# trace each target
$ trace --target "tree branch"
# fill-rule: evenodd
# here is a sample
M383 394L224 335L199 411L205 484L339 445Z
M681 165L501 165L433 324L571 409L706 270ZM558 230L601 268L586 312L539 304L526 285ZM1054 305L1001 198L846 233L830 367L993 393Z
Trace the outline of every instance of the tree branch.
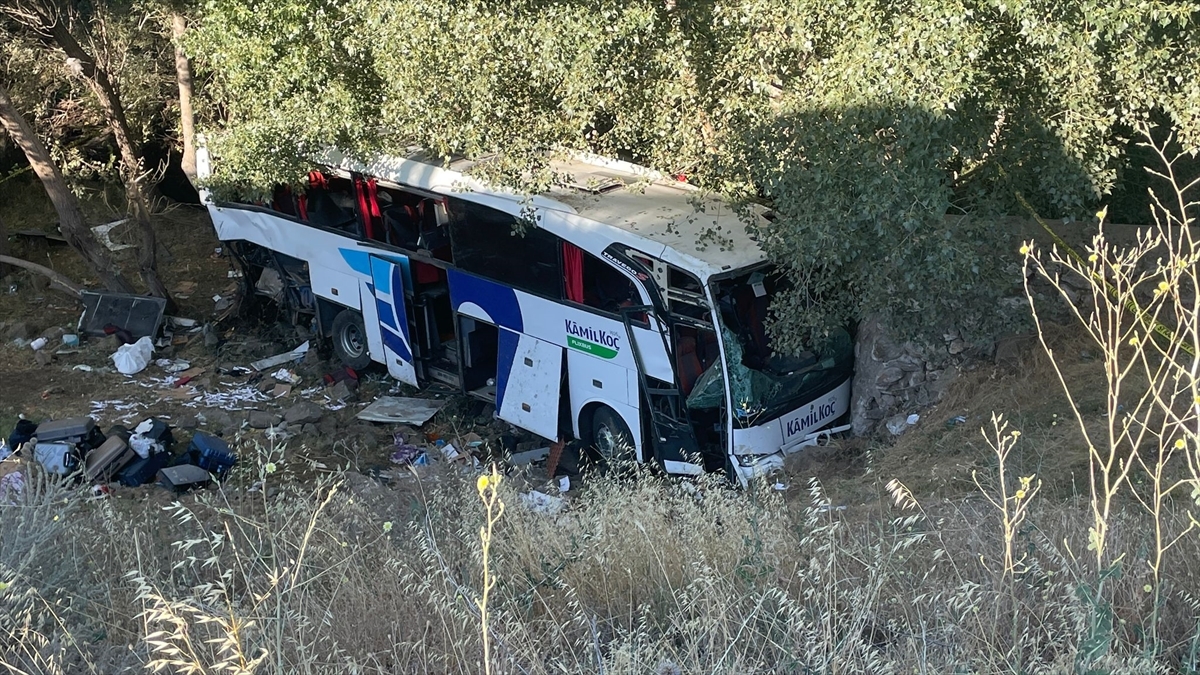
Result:
M26 269L44 275L50 279L50 288L71 296L74 300L80 300L83 288L60 273L42 265L8 255L0 255L0 264L5 264Z

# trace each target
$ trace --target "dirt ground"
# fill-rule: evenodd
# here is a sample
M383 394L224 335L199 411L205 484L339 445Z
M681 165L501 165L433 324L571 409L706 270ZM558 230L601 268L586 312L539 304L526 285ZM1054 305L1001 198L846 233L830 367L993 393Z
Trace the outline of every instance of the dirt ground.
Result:
M291 368L302 380L280 398L259 392L269 374L240 371L258 359L290 350L304 341L296 330L261 312L248 318L236 314L218 323L215 296L231 296L236 287L231 260L217 253L219 245L205 212L200 207L171 205L155 216L161 243L160 271L180 307L175 315L211 325L218 344L206 344L203 332L178 333L177 343L157 351L154 358L180 359L201 370L187 387L172 387L171 374L154 364L132 378L116 373L110 358L117 346L115 338L87 339L77 349L63 348L61 334L75 332L82 308L68 297L47 289L44 279L24 272L10 274L0 286L0 432L7 436L19 414L34 420L93 415L105 430L112 424L133 424L150 415L169 421L185 443L193 428L222 435L241 453L264 452L288 462L299 479L337 467L386 480L405 471L391 462L397 430L408 443L432 449L435 438L462 445L472 432L485 441L479 450L499 453L502 434L510 449L528 450L540 443L493 419L481 405L447 393L411 392L377 371L364 373L355 399L343 404L329 398L320 378L338 367L317 349ZM921 422L899 438L840 439L792 456L775 484L790 500L807 501L809 478L816 477L836 504L859 506L880 502L890 479L902 480L915 494L933 499L977 493L976 480L992 481L995 460L980 429L989 429L991 413L1001 413L1025 435L1014 459L1023 475L1034 472L1047 481L1047 491L1067 499L1086 489L1086 454L1055 375L1040 345L1032 339L1022 346L1019 365L1003 367L984 364L958 378L941 404L920 412ZM6 190L0 203L0 215L8 225L13 254L50 266L84 285L95 285L68 246L23 232L52 230L54 213L35 182L19 188ZM360 422L353 416L376 397L385 394L446 398L447 406L422 429ZM1074 382L1102 382L1098 365L1077 332L1058 328L1050 337ZM321 406L320 419L283 430L252 428L250 421L273 420L303 400ZM104 223L120 217L97 192L84 203L91 223ZM523 469L523 480L544 490L551 482L543 463ZM26 341L42 336L48 337L52 361L40 364ZM136 270L130 249L117 252L126 270ZM118 244L133 237L118 226L111 237ZM1098 414L1100 401L1083 401Z

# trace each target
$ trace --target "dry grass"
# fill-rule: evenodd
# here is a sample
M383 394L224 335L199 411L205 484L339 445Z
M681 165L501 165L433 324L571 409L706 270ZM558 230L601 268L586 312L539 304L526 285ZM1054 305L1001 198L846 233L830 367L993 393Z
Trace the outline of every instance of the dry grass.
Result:
M599 480L558 516L531 511L504 482L499 493L508 506L492 541L491 562L498 581L490 600L493 672L510 673L1073 672L1144 672L1194 667L1196 629L1190 592L1200 586L1190 563L1200 552L1200 538L1192 537L1173 550L1165 577L1169 590L1158 633L1168 648L1146 662L1143 625L1149 612L1144 563L1148 535L1134 511L1118 513L1108 545L1125 560L1098 595L1086 561L1088 511L1084 503L1035 501L1013 540L1023 565L1009 582L1002 574L1004 542L998 515L978 498L919 505L901 484L894 484L884 518L832 509L819 483L810 484L807 504L790 504L767 488L736 491L714 482L684 482L643 475L628 481ZM51 483L29 491L19 507L5 507L1 529L5 663L28 672L112 672L161 664L167 673L482 673L478 607L483 511L472 475L449 473L403 489L351 490L337 474L307 486L288 479L281 456L262 456L225 490L201 493L167 509L118 512L119 501L90 501ZM257 478L265 482L254 493L244 490Z

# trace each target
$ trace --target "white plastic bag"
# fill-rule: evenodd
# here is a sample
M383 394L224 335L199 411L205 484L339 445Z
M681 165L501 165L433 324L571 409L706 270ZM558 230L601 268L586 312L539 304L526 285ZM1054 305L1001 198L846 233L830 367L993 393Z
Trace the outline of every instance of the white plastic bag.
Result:
M118 372L127 375L133 375L144 369L149 363L153 353L153 346L150 336L140 338L136 343L121 346L111 357Z
M147 419L140 423L135 429L129 440L129 445L142 460L148 458L151 454L155 454L164 450L162 445L145 436L153 427L153 420Z

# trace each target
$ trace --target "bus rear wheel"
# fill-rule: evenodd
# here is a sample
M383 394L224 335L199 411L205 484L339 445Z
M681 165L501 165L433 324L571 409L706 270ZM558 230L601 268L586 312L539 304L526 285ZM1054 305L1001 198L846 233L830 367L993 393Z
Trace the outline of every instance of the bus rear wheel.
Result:
M592 417L591 439L594 450L602 464L611 470L622 464L630 464L635 461L635 454L632 434L621 416L608 407L599 407Z
M370 364L371 360L368 348L364 321L359 313L346 309L336 315L332 323L331 334L334 352L338 359L345 365L355 370L362 370Z

